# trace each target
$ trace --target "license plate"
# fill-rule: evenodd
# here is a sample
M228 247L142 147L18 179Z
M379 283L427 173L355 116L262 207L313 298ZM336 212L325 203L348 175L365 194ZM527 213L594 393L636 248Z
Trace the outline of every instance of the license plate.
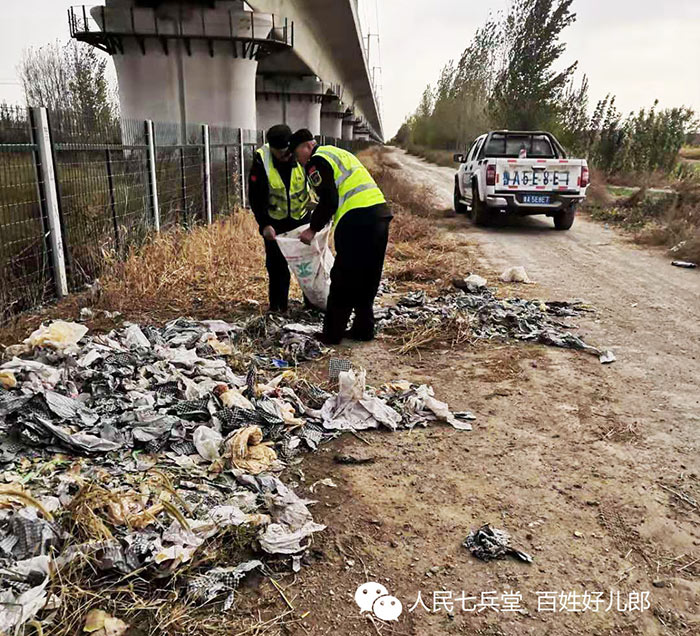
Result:
M528 204L546 205L550 204L550 197L547 195L523 195L523 203Z
M503 186L548 186L556 188L570 185L570 173L563 171L548 171L538 170L534 171L528 170L517 170L509 171L507 170L503 172Z

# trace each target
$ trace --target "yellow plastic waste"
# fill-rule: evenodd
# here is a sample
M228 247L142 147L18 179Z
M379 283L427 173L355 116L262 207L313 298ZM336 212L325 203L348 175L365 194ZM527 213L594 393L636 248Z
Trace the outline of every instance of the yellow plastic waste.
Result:
M216 336L212 334L208 339L206 343L212 347L217 354L222 355L233 355L233 350L232 346L228 343L219 341Z
M239 430L225 442L223 455L232 467L244 470L251 474L256 475L269 469L277 457L276 452L266 443L261 443L263 438L262 430L257 426L251 426Z
M246 398L235 388L232 388L220 394L220 398L224 405L231 408L236 407L251 410L255 410L251 402Z
M15 376L12 371L0 371L0 385L5 389L11 389L17 387L17 381Z
M58 350L63 350L69 347L74 346L87 334L88 328L83 325L72 322L57 320L47 326L43 326L33 332L28 338L24 340L25 344L32 348L43 346L48 346Z
M123 621L113 616L102 610L94 609L88 612L83 632L92 634L94 636L121 636L127 632L129 626Z

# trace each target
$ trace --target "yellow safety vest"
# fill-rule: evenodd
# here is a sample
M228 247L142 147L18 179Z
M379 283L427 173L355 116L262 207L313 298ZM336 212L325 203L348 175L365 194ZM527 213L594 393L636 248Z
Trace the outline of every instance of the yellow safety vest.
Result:
M345 214L352 209L368 207L386 202L386 199L368 171L356 157L351 153L335 146L326 145L317 147L314 156L323 157L332 167L336 186L338 191L339 201L333 222L335 226Z
M257 150L257 154L261 157L267 175L269 186L269 208L268 213L271 218L277 220L285 219L289 216L296 220L302 219L311 207L312 203L304 168L298 162L291 172L289 192L287 190L279 172L274 166L273 159L269 144L265 145Z

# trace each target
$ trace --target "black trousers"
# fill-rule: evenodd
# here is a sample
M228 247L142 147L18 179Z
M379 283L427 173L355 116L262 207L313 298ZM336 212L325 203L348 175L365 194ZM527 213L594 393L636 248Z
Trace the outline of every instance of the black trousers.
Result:
M276 241L272 241L264 240L265 252L265 261L269 282L269 307L270 311L281 312L286 312L288 308L288 302L290 282L290 272L288 264L279 247ZM306 309L311 309L313 306L304 295L304 305Z
M278 311L283 312L288 309L288 301L290 282L290 272L287 262L279 248L276 242L264 239L265 253L265 262L269 280L269 301L270 311Z
M335 230L335 240L336 256L334 265L331 271L331 284L324 324L324 338L329 343L338 343L342 340L352 311L356 311L351 333L353 338L361 340L371 340L374 336L375 323L373 309L374 300L380 284L388 240L390 218L381 218L365 209L349 211L339 222Z

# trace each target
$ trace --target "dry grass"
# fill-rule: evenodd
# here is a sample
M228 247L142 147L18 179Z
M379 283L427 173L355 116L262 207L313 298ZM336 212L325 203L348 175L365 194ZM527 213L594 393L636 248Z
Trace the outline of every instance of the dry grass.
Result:
M700 146L687 146L682 148L679 154L682 158L690 160L700 160Z
M679 182L676 187L676 195L667 201L659 217L646 225L642 229L636 236L636 240L641 243L668 247L674 249L673 255L678 258L700 263L700 177L693 179L685 179Z
M700 262L700 176L692 173L686 174L669 184L672 193L649 192L651 185L649 180L636 180L642 185L627 198L615 200L608 192L605 175L596 170L592 177L592 184L588 191L586 208L594 219L619 226L633 233L634 239L638 243L673 249L672 255L676 258Z
M132 251L124 261L114 261L103 281L97 307L120 312L133 316L146 310L150 316L168 317L183 314L210 318L228 314L245 304L260 303L266 299L267 285L264 267L264 254L263 243L252 215L239 211L232 216L221 219L211 226L199 227L189 231L179 228L152 238L144 247Z
M454 154L457 152L452 150L434 149L412 144L406 144L405 150L411 154L420 157L434 164L446 167L455 167Z

